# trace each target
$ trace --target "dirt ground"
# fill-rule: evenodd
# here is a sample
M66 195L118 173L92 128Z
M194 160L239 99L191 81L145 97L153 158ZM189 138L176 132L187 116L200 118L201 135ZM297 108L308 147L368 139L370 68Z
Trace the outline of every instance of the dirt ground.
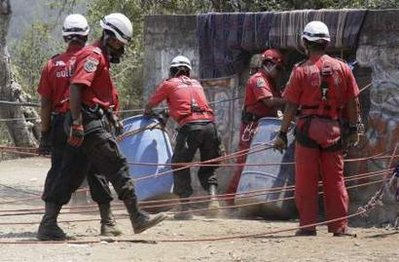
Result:
M86 204L88 208L78 209L71 204L64 208L59 220L71 221L59 223L62 228L77 239L66 243L47 243L35 241L35 234L41 217L43 204L39 198L49 163L49 159L38 158L3 161L0 163L0 261L168 261L299 261L399 261L399 232L392 229L382 228L355 228L358 238L342 238L332 237L324 226L319 227L317 237L293 237L293 231L269 234L274 231L294 228L298 225L296 221L283 221L245 220L230 217L210 218L198 215L191 221L173 221L173 214L169 212L170 218L158 226L138 235L134 235L119 201L113 203L119 226L124 232L123 236L110 239L99 237L99 216L97 212L89 213L79 211L92 209L93 203ZM17 215L17 210L38 208L28 214ZM89 220L84 223L70 220ZM19 200L19 202L9 202Z

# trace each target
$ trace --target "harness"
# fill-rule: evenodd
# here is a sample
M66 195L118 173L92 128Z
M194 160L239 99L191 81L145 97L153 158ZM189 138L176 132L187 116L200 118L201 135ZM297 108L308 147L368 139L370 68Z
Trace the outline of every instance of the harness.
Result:
M317 148L324 151L328 152L332 152L340 150L343 148L343 144L342 135L340 137L336 142L327 147L322 147L318 142L313 139L309 137L309 130L312 120L315 120L315 118L319 118L323 119L332 120L332 119L327 117L327 118L314 115L309 115L301 118L304 119L304 123L301 129L300 130L297 126L295 129L295 137L297 142L302 145L306 147L313 148ZM342 123L338 121L338 122L342 131Z
M321 83L320 84L320 94L321 100L320 104L312 105L302 105L300 108L300 112L299 121L304 120L303 124L300 129L297 125L295 129L295 134L297 142L306 147L313 148L319 148L320 150L332 152L343 149L342 132L343 128L342 127L343 123L339 117L341 115L342 107L340 107L328 104L330 97L330 88L328 80L333 76L333 69L330 63L324 61L322 67L320 70ZM326 122L332 126L338 125L340 130L340 138L330 145L322 147L316 140L310 137L309 132L313 120L314 124Z
M246 107L244 105L244 109L242 111L241 119L242 123L246 124L245 130L244 128L241 138L241 141L246 142L250 141L253 137L256 131L258 121L261 117L257 115L246 111Z
M180 80L189 88L190 98L190 112L180 117L178 122L180 122L187 118L197 114L197 115L212 114L214 114L212 112L208 110L207 105L205 104L200 105L194 97L193 95L193 91L191 87L192 84L189 78L184 77ZM208 120L199 120L197 121L193 121L196 122L212 122Z

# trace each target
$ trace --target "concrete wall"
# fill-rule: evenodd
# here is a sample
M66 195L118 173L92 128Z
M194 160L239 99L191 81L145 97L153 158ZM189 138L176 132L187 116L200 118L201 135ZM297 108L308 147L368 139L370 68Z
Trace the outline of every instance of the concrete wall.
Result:
M371 68L371 73L372 85L369 91L369 102L364 106L368 106L368 129L362 149L357 152L362 152L361 156L371 156L379 153L386 152L391 155L396 151L396 156L399 151L398 145L399 141L399 66L399 25L396 19L399 14L399 10L387 10L385 11L369 11L364 23L362 32L359 39L359 45L356 53L356 57L361 66ZM399 203L393 200L386 194L384 200L384 206L380 207L371 213L369 217L362 220L371 223L377 221L381 223L392 222L399 214ZM370 160L358 170L361 172L365 169L370 171L383 169L398 164L398 158L386 158L377 160ZM364 188L360 188L355 191L354 197L360 203L375 192L375 190L380 188L381 184L377 184ZM378 177L369 180L375 181Z
M145 29L144 38L145 47L143 80L144 86L144 90L143 94L145 99L152 92L158 83L159 83L168 76L168 69L170 61L177 55L184 55L190 59L192 63L194 76L198 74L198 59L199 55L196 34L196 16L192 15L193 16L146 16L144 24Z
M360 67L356 68L354 72L360 87L368 86L370 80L372 84L361 95L364 121L368 127L366 135L359 146L348 151L348 157L363 157L387 151L392 152L399 141L399 47L399 25L396 21L399 10L386 10L382 11L368 11L360 36L358 49L350 51L359 62ZM198 73L198 46L196 36L196 16L151 16L145 18L145 44L144 94L145 100L152 91L157 83L167 76L169 62L177 54L184 54L193 61L194 73ZM216 110L218 127L222 132L224 141L230 153L236 150L242 100L232 100L226 102L213 104ZM248 75L247 71L227 79L216 79L203 81L209 101L226 100L243 96L243 87ZM368 217L356 220L358 224L377 223L383 223L391 221L399 214L399 204L386 199L386 206L379 208ZM348 176L371 170L382 169L395 162L396 159L384 159L382 160L370 160L359 163L351 163L346 165L346 171ZM378 183L371 186L350 190L353 210L365 203L382 184ZM223 168L219 170L221 184L220 191L223 192L227 182L233 171L233 168ZM371 182L382 177L364 179L357 183Z

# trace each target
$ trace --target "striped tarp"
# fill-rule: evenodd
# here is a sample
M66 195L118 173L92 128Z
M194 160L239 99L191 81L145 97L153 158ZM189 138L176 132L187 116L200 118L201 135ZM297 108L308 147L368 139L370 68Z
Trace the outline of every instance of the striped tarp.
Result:
M200 78L207 79L230 76L240 72L247 67L249 61L252 55L270 47L285 49L300 49L301 45L300 36L305 24L313 20L323 21L329 28L332 40L330 46L331 49L356 49L358 38L367 10L299 10L301 11L277 12L241 13L211 13L198 15L197 20L197 34L199 45L200 59Z

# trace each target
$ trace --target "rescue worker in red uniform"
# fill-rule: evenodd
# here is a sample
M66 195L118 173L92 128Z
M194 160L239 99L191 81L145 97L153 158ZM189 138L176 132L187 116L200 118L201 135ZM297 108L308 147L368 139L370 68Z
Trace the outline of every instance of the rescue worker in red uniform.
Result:
M69 129L67 142L74 147L80 148L94 169L104 175L113 186L120 200L122 200L129 214L134 233L138 234L156 225L165 219L167 215L161 214L152 216L139 209L134 183L129 173L129 167L126 159L120 151L113 134L114 129L121 130L121 124L112 108L118 103L116 89L110 75L110 63L119 63L125 47L132 37L133 29L130 20L124 15L120 13L113 13L104 17L100 22L103 31L100 39L92 45L85 47L77 54L75 71L70 80L70 99L71 121L66 125ZM55 189L61 189L62 185L57 184Z
M241 151L249 148L258 124L258 120L263 117L277 117L277 110L283 107L285 102L281 97L281 92L276 87L276 81L283 69L283 55L276 49L268 49L261 54L262 64L258 71L248 79L245 89L245 94L244 107L242 113L238 151ZM243 168L243 166L237 166L228 187L227 192L229 194L235 194L237 189ZM241 156L237 157L236 163L241 164L246 162L246 153Z
M209 105L202 86L197 80L190 78L190 73L192 69L190 60L187 57L179 55L172 59L169 69L169 78L161 83L149 99L145 107L145 114L150 114L153 108L166 99L169 110L169 114L179 125L174 152L172 159L172 163L186 163L192 161L197 150L199 149L201 162L216 158L220 156L219 149L220 140L214 122L214 114ZM190 209L187 198L193 194L193 190L191 184L190 168L173 171L174 183L174 193L179 196L181 201L180 212L175 214L175 219L191 219L192 215ZM210 215L216 215L219 204L216 199L217 185L217 178L215 172L216 166L200 166L198 173L198 177L202 187L211 195L211 202L209 203ZM174 169L181 168L181 165L173 165Z
M344 180L343 169L344 165L342 135L345 131L339 124L344 121L349 124L349 136L345 139L348 144L353 144L358 142L357 123L359 111L357 106L359 91L355 78L346 63L325 54L325 50L330 40L329 30L325 24L319 21L312 21L305 26L302 36L302 40L308 57L306 61L298 64L293 68L290 78L283 95L287 102L279 134L273 147L281 151L287 147L287 131L299 108L300 112L296 119L295 175L295 200L299 213L301 229L296 232L296 236L316 236L316 228L310 224L317 223L318 203L318 182L320 174L323 185L325 214L327 220L342 218L344 219L328 224L328 230L335 236L355 236L348 226L347 220L349 199Z
M67 137L64 130L64 124L65 114L69 109L69 105L67 101L69 96L69 80L72 74L77 52L82 49L85 45L89 31L89 27L85 17L79 14L71 14L66 17L63 26L62 31L64 39L68 46L66 52L52 57L43 68L38 90L41 97L41 121L42 135L39 147L39 153L44 155L51 153L51 167L47 175L44 187L42 198L45 203L45 214L40 224L37 236L39 240L57 240L66 238L65 233L57 226L56 219L61 207L55 196L60 193L53 190L55 182L61 183L67 188L72 183L71 178L77 174L88 172L88 168L84 155L76 149L70 148L66 145ZM101 216L101 235L120 235L121 231L117 228L110 209L110 203L113 199L107 182L103 176L100 176L91 171L88 176L88 179L93 200L98 203ZM60 173L63 165L68 165L70 169L70 173L65 173L61 178ZM70 163L65 163L66 152L71 152L74 157ZM82 182L81 178L73 184L72 191L76 190Z

